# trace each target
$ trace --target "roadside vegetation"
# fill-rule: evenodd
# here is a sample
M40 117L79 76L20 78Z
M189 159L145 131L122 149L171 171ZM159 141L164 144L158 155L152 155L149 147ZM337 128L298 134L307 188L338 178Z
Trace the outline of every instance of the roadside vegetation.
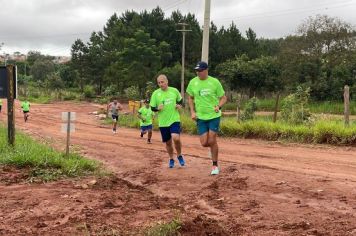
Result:
M15 139L15 148L8 145L6 137L7 131L4 127L0 126L0 165L4 166L15 167L15 168L28 170L28 181L50 181L62 178L71 177L77 177L89 175L99 175L103 173L100 165L97 161L86 159L76 154L71 154L67 157L62 153L55 150L43 144L37 142L26 135L21 133L17 133Z

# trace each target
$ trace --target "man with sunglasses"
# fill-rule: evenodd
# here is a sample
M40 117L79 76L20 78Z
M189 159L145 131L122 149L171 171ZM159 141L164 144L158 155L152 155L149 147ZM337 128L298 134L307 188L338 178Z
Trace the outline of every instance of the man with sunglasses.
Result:
M213 165L211 175L218 175L220 171L218 165L218 153L217 134L219 130L221 112L221 108L227 101L224 90L219 80L208 75L208 64L202 60L196 65L195 69L197 76L190 81L187 88L187 94L190 96L188 101L190 106L191 118L197 122L197 127L200 138L201 145L204 147L209 147L210 149Z

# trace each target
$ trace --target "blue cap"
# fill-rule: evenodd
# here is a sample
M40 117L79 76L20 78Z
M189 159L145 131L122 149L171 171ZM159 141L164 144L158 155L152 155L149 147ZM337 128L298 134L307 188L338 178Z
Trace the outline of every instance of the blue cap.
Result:
M208 69L208 64L206 62L202 61L200 61L200 63L199 61L194 69L197 70L202 71Z

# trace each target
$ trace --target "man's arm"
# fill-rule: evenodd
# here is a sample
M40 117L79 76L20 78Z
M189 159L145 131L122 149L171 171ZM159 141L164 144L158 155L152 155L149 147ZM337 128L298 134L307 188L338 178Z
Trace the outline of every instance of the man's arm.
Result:
M188 98L189 109L190 107L191 118L194 120L196 120L196 116L194 104L194 97L190 96Z
M220 109L221 111L222 106L227 102L227 98L226 95L223 95L223 96L219 98L219 103L215 108L215 112L219 112Z

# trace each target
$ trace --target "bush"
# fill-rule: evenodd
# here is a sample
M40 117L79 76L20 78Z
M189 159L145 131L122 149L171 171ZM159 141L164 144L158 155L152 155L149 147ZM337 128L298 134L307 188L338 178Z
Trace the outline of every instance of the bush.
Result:
M87 98L93 98L95 96L95 92L94 87L90 85L86 85L84 88L83 93L84 91L84 97Z
M140 99L140 97L139 88L136 86L133 86L126 88L124 91L127 98L130 99L135 100Z
M250 120L254 118L255 113L257 110L257 98L255 97L253 97L246 103L245 108L242 115L241 116L241 120Z
M307 107L310 95L310 88L303 89L300 85L299 87L298 85L296 93L291 94L287 96L287 97L283 99L282 104L281 115L283 120L294 124L299 124L306 123L311 118L311 114L308 108Z

